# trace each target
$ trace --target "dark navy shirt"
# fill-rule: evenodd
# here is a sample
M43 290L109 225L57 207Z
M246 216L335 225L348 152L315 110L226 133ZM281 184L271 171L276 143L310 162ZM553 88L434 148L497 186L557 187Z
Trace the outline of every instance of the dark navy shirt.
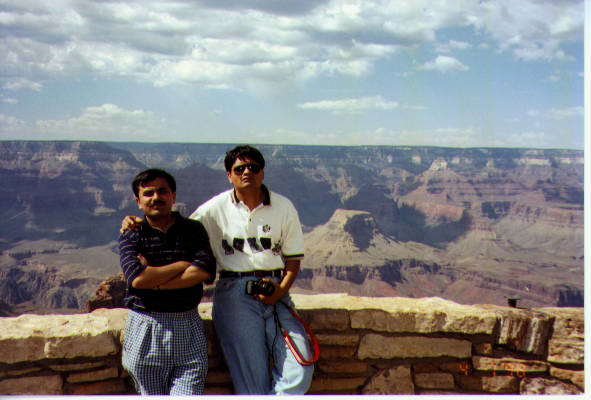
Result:
M200 222L184 218L177 212L173 212L175 223L165 232L152 228L147 222L143 222L137 231L128 230L120 236L119 241L120 260L121 266L127 285L124 306L137 311L182 312L194 309L199 303L203 295L203 285L200 283L188 288L163 290L133 288L130 283L146 269L136 256L140 254L148 260L148 265L154 267L166 265L178 261L189 261L194 266L198 267L211 274L212 278L205 283L211 283L215 277L216 267L216 262L211 249L207 233L203 226Z

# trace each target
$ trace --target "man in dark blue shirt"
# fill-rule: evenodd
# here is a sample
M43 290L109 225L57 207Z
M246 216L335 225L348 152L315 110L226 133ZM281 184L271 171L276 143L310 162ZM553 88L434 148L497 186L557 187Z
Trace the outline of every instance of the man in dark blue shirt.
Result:
M143 395L184 395L199 394L203 392L208 365L206 342L203 325L196 308L203 296L203 282L211 283L215 276L215 259L211 250L207 233L200 223L183 217L172 209L176 196L176 183L173 177L163 170L149 169L138 174L131 183L139 209L145 213L144 221L137 231L128 230L121 234L119 244L121 265L127 284L127 289L124 303L130 310L125 326L122 363L134 380L138 391Z

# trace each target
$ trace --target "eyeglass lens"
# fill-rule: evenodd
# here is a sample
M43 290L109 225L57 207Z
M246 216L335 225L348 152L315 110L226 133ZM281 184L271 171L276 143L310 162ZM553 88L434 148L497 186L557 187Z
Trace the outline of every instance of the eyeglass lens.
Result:
M256 174L261 170L260 166L256 164L248 163L250 164L245 164L234 167L233 171L237 174L239 175L243 174L246 168L248 168L251 173Z

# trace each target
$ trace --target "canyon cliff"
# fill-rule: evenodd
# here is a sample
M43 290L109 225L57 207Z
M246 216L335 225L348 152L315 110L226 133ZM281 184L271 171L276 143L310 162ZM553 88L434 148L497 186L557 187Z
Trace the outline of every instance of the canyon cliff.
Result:
M466 149L382 146L376 147L260 146L267 161L265 181L269 188L290 198L298 210L305 231L306 257L294 291L306 293L347 292L354 295L423 297L438 296L466 304L479 303L506 304L508 297L518 297L522 306L583 306L583 151L567 150L478 148ZM4 223L0 229L0 312L7 315L25 312L80 311L101 280L119 273L116 239L123 215L138 214L129 183L135 174L146 167L167 168L178 179L177 208L186 216L209 197L229 187L223 168L223 154L232 144L175 144L0 141L0 176L6 187L1 196L6 206L0 211Z

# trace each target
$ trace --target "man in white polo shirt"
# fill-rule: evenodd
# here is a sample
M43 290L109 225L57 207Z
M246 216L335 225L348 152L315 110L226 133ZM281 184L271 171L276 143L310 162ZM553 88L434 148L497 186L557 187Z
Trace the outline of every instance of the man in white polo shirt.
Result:
M310 351L304 329L286 306L293 307L288 291L295 280L304 254L303 236L297 212L290 200L269 190L263 185L265 161L262 155L256 148L249 146L239 146L226 153L225 166L228 178L233 188L214 197L199 207L189 218L200 221L207 230L220 274L214 293L213 320L217 335L232 377L236 394L304 394L308 389L312 379L313 365L300 365L284 341L278 325L287 331L303 358L310 358ZM263 294L269 289L272 293Z

